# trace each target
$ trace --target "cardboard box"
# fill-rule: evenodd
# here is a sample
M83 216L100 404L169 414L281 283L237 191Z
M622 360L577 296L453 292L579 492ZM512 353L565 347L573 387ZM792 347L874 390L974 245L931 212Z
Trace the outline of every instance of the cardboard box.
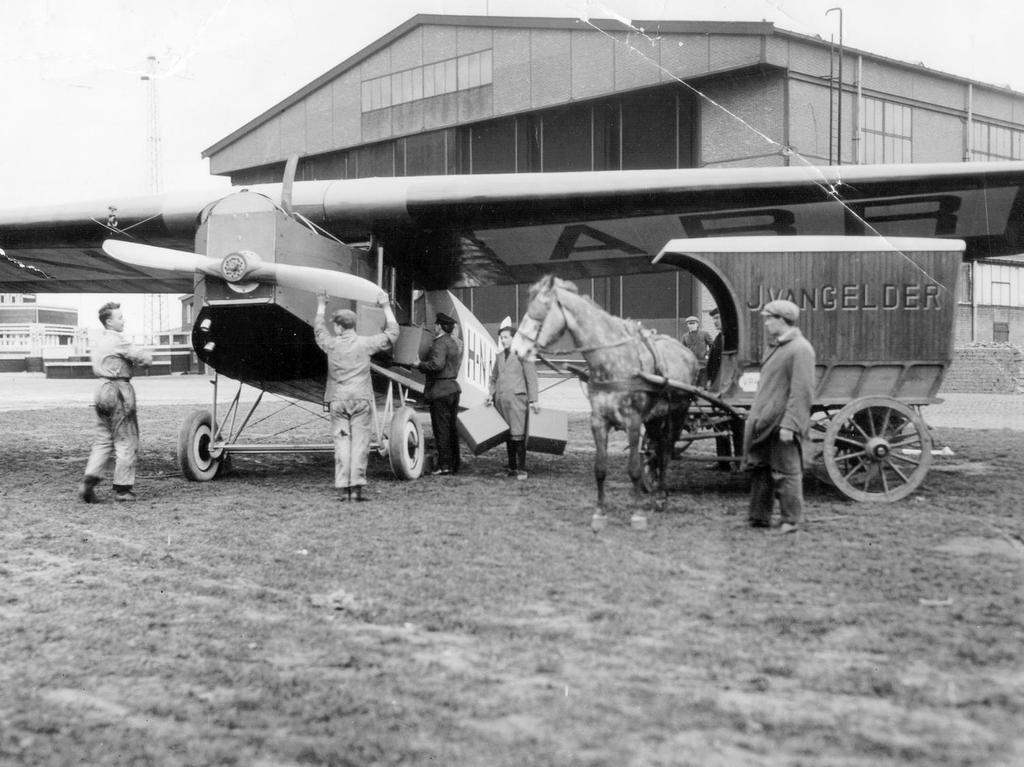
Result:
M527 450L558 455L563 455L568 442L568 413L563 411L541 408L539 413L529 412L527 427Z
M433 338L433 334L426 329L419 326L409 325L402 325L399 329L399 335L392 352L392 357L395 363L399 365L410 366L415 362L426 357L429 351Z
M481 405L460 412L457 418L457 428L460 437L474 455L479 455L496 446L505 442L509 435L509 426L494 406L489 407Z
M363 303L358 303L356 309L357 320L356 329L357 334L363 336L371 336L382 332L386 326L386 318L383 308L374 305Z

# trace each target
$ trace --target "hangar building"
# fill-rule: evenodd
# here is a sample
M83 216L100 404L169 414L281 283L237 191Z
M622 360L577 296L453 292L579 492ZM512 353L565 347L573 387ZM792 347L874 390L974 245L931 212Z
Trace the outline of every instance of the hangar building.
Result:
M815 164L934 162L1024 158L1024 94L849 48L842 55L830 42L776 28L772 23L636 21L634 30L616 21L543 18L417 15L204 151L213 172L240 184L280 181L288 156L299 155L298 180L395 176L667 168L783 166L805 161ZM1004 260L965 265L957 340L1024 340L1024 265ZM684 273L603 277L579 286L610 311L678 335L685 316L709 308L697 283ZM462 289L461 299L487 324L524 312L525 285ZM739 233L742 225L725 223L718 234Z

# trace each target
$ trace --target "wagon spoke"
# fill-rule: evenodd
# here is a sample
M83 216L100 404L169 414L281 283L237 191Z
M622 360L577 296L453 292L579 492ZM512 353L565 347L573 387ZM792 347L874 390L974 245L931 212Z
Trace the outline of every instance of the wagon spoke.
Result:
M849 481L857 472L861 470L865 470L865 465L864 461L859 461L845 474L843 475L843 479Z
M870 440L872 435L867 434L861 426L857 422L855 419L851 418L848 422L851 426L855 428L863 437L865 441Z
M885 463L891 469L897 474L899 475L903 482L903 483L907 483L909 480L908 475L904 474L903 471L890 460Z
M844 442L849 445L852 445L858 448L862 448L867 440L860 440L840 434L836 436L836 442Z
M883 465L879 465L878 469L878 473L880 477L883 491L883 493L888 494L889 492L889 486L886 472Z
M920 437L915 431L904 435L901 437L895 437L889 440L890 445L893 449L900 448L905 448L914 445L920 445Z
M866 456L866 451L862 450L855 452L843 453L835 456L834 459L837 462L850 460L855 458L859 459Z
M902 463L910 464L914 466L919 466L921 462L920 460L893 452L888 455L890 460L896 460L904 462Z
M885 417L882 423L881 427L878 432L879 435L883 435L887 434L887 432L893 411L891 407L885 408Z

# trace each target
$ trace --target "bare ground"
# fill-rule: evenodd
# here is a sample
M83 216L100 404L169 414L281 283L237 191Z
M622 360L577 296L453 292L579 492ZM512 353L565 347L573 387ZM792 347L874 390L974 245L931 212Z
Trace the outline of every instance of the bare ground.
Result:
M87 407L0 413L6 444L0 489L0 762L13 764L472 765L1015 765L1024 763L1024 524L1020 512L1024 464L1018 432L942 429L938 436L956 455L939 459L919 493L894 505L853 504L809 480L807 532L781 537L746 528L743 479L676 462L668 507L643 531L632 530L624 462L614 467L612 524L598 536L590 532L592 450L583 416L573 416L568 455L534 457L527 482L499 478L501 450L469 461L466 475L401 483L374 469L371 504L340 504L331 488L328 457L236 458L231 476L205 484L181 479L172 454L182 407L142 405L143 446L137 504L83 503L73 497L89 447L91 415Z

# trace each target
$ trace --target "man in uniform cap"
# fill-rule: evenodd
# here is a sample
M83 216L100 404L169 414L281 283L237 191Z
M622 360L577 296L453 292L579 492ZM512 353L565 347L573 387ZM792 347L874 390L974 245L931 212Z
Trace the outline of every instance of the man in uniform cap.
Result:
M456 380L462 359L462 342L452 335L457 321L445 313L437 312L435 319L436 334L427 357L414 366L426 374L424 398L429 404L431 423L438 454L438 465L432 473L436 475L456 474L462 466L456 424L461 388Z
M337 335L332 335L325 326L326 291L320 289L314 324L316 343L327 354L328 372L324 401L329 406L335 458L334 486L340 491L340 500L368 501L364 490L371 435L371 400L374 396L371 377L370 360L372 355L390 349L399 335L398 323L388 301L387 294L382 291L378 303L384 310L386 323L383 332L365 336L356 335L356 313L346 308L333 312L332 319Z
M715 336L708 350L707 373L707 389L717 394L727 387L729 382L721 380L724 339L719 308L709 310L715 329ZM716 453L721 459L742 455L743 422L733 418L728 425L731 435L716 436ZM713 469L721 471L733 471L734 461L721 460L712 465Z
M803 470L801 443L807 437L815 380L815 352L798 327L799 308L788 300L774 300L765 305L761 313L770 346L762 362L758 388L745 425L744 439L746 468L751 472L751 493L748 519L751 527L770 528L774 496L778 496L781 515L780 533L795 532L803 520L802 478Z
M696 357L699 366L696 384L702 387L707 385L708 378L706 368L709 348L713 340L710 334L700 328L700 319L694 315L686 318L687 331L680 340Z

